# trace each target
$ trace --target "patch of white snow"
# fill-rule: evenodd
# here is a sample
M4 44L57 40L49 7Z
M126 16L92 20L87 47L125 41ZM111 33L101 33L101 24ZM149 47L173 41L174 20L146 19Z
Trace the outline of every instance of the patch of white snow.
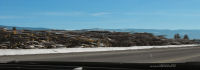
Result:
M140 46L124 47L106 47L90 48L62 48L46 49L0 49L0 56L9 55L21 55L36 54L44 54L59 53L66 53L81 52L90 52L105 51L110 51L125 50L131 50L144 49L159 48L163 48L178 47L187 47L196 46L200 46L200 45L196 44L192 44L188 45L174 45L158 46Z

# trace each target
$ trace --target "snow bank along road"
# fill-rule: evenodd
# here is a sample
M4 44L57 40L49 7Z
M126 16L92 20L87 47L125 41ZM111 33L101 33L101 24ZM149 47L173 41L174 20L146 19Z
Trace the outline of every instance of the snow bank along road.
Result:
M174 45L158 46L140 46L124 47L106 47L90 48L65 48L49 49L0 49L0 56L9 55L21 55L36 54L43 54L58 53L66 53L81 52L90 52L105 51L110 51L125 50L133 50L144 49L159 48L164 48L179 47L187 47L196 46L200 46L196 44L191 44L189 45Z
M158 48L148 49L132 50L121 50L121 49L117 51L104 51L106 50L99 52L82 52L66 53L62 53L46 54L28 55L24 55L6 56L0 56L0 62L4 62L16 60L17 61L73 61L92 62L118 62L137 63L165 63L181 62L196 61L200 61L200 47L193 47L189 46L191 47L182 47L164 48ZM128 48L130 49L132 47Z

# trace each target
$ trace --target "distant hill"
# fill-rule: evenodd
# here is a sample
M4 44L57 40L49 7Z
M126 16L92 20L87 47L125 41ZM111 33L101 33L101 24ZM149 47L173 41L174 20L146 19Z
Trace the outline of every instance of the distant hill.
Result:
M168 38L172 38L175 36L173 35L179 33L181 36L182 37L183 37L185 33L186 34L188 35L190 39L200 39L200 30L172 30L162 29L164 30L158 29L104 29L98 28L94 28L92 29L82 29L83 31L96 30L101 30L99 31L104 30L108 31L123 32L129 32L133 33L140 32L144 32L153 33L155 35L164 35ZM51 29L45 28L41 28L27 27L15 27L19 30L25 29L30 30L49 30ZM0 27L4 27L8 29L12 29L13 26L6 26L0 25Z
M172 30L162 29L164 30L158 29L107 29L96 28L92 29L82 29L85 30L106 30L110 31L123 32L129 32L133 33L140 32L144 32L153 33L155 35L164 35L168 38L173 38L174 36L174 34L179 33L181 36L182 38L186 33L190 38L191 39L200 39L200 30Z
M28 27L16 27L16 29L20 30L24 29L29 30L50 30L47 28L40 28ZM0 27L3 27L9 29L11 29L16 26L6 26L0 25Z

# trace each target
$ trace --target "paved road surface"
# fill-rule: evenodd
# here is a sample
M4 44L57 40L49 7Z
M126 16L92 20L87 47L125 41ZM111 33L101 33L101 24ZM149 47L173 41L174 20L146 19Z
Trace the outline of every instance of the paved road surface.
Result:
M55 54L49 54L37 55L33 55L9 56L0 56L0 62L13 61L11 60L22 61L73 61L90 62L118 62L135 63L169 63L182 62L195 61L199 61L200 63L200 47L186 47L182 48L171 48L153 49L135 50L117 51L98 52L93 52L75 53Z

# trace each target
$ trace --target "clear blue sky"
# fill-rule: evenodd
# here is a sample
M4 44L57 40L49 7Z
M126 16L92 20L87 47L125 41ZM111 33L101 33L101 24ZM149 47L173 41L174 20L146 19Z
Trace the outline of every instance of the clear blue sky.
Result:
M200 29L200 0L0 0L0 25L18 26L25 27L41 27L59 29L77 29L98 28L109 28L113 29L122 28L129 28L152 29Z

